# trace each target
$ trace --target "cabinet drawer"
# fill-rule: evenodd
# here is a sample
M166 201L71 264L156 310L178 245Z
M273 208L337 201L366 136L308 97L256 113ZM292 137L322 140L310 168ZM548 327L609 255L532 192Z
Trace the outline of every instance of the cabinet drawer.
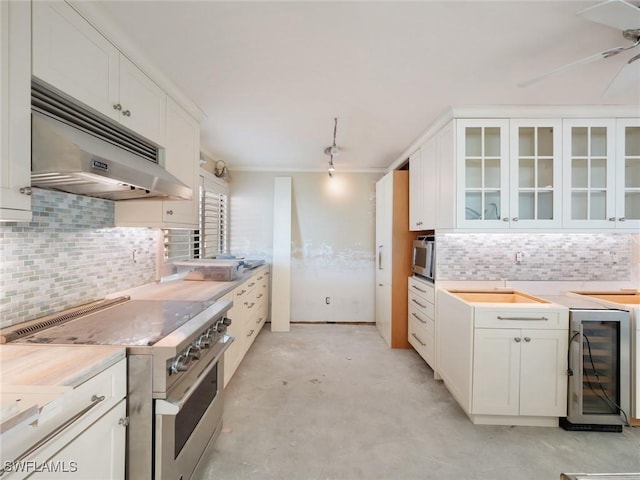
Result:
M538 329L568 329L568 311L552 310L522 309L475 309L475 328L515 328Z
M409 292L409 307L415 309L422 314L427 317L433 319L435 315L435 309L434 304L427 301L422 297L417 296L413 292Z
M425 315L424 313L413 307L409 307L409 322L414 322L432 336L435 336L435 322L433 318Z
M434 336L427 331L416 319L410 317L408 328L408 341L418 353L430 366L434 367L435 355L435 343Z
M435 303L435 288L431 285L416 279L413 277L409 277L409 292L414 294L422 298L431 303Z

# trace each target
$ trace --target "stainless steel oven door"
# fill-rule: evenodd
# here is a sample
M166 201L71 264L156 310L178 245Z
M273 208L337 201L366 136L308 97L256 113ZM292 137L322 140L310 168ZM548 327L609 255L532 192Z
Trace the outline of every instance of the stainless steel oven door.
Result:
M207 447L219 434L222 427L224 371L224 352L232 341L228 341L209 363L198 373L195 379L187 377L168 393L167 399L155 399L155 480L189 480L197 464ZM180 394L180 398L174 398L174 394Z

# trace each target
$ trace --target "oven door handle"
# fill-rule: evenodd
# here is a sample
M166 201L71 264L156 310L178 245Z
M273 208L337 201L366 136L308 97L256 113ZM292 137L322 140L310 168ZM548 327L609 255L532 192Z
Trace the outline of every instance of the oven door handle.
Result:
M191 396L198 388L207 376L216 365L224 353L235 339L234 337L227 335L226 340L220 350L207 366L200 374L198 380L191 385L179 399L174 399L170 398L164 399L155 399L155 408L156 414L165 415L177 415Z

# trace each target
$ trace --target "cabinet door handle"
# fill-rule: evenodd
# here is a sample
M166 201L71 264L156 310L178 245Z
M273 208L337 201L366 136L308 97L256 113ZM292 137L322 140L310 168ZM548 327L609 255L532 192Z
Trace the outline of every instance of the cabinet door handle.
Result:
M256 321L256 324L260 324L262 322L263 318L262 317L258 317L260 318Z
M412 312L412 315L419 321L424 324L428 323L426 321L421 319L419 316Z
M530 318L532 317L507 317L497 316L498 321L499 320L510 321L548 321L548 318L544 317Z
M521 342L521 338L519 337L515 337L514 340L516 343L520 343Z
M23 187L19 189L19 191L20 193L28 196L31 196L33 192L31 187Z
M622 217L618 218L618 221L623 222L627 221L626 220L626 218L625 217Z
M512 220L513 222L517 222L519 219L518 217L513 217Z
M617 221L616 220L616 218L614 217L610 217L609 216L608 221L613 222Z
M501 219L503 220L501 221L505 222L509 222L509 218L507 217L505 217Z
M427 293L426 290L421 289L418 287L414 285L412 285L412 289L413 288L417 290L422 293Z
M131 115L131 114L130 110L126 110L122 112L122 115L125 116L130 117Z
M412 335L421 345L425 347L427 346L425 342L424 344L415 334L416 333L412 333Z
M413 302L422 308L426 308L426 305L423 305L419 303L419 302L414 299L412 299L412 303Z
M529 337L524 337L524 341L528 343L529 342L531 341L531 338Z
M422 225L424 223L421 221L419 221L415 224L418 226Z
M173 213L173 210L168 210L166 211L167 215L173 215L174 211Z
M251 337L253 334L255 330L254 329L250 329L252 330L248 333L250 334L247 334L247 337Z
M379 270L383 270L382 265L382 251L383 245L379 245L378 248L378 268Z
M122 109L122 108L121 104L117 103L118 104L114 104L113 107L114 110L121 111Z

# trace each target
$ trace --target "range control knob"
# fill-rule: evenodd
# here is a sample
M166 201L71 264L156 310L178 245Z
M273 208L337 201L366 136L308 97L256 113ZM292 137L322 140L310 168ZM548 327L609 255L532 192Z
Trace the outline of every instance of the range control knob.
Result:
M170 367L170 371L172 374L176 374L180 372L186 371L188 368L188 361L185 357L184 355L179 355L173 362Z
M189 346L183 355L188 359L189 363L191 360L198 360L200 356L199 353L199 349L194 346Z
M208 335L204 334L198 338L198 339L196 343L196 348L200 349L201 350L205 349L210 348L211 343L211 339Z
M222 322L224 321L218 321L216 324L216 332L218 333L222 333L226 332L227 326Z
M226 326L230 326L232 322L233 321L229 318L225 317L222 319L222 323Z

